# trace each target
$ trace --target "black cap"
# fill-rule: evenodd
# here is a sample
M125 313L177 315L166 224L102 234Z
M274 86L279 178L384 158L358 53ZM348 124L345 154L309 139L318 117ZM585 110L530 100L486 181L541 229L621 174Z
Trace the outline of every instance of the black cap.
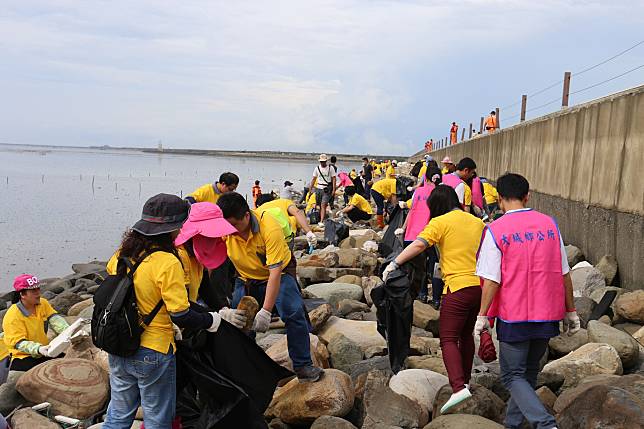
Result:
M293 183L287 180L287 181L284 182L284 186L292 186L293 184Z
M188 217L190 206L188 202L175 195L167 194L158 194L147 200L143 207L141 219L131 228L144 235L149 236L159 235L179 230Z

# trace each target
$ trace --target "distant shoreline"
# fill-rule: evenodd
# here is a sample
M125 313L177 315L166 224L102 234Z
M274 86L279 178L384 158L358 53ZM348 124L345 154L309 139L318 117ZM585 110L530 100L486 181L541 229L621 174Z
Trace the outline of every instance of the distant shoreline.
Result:
M0 143L0 147L4 146L11 147L27 147L35 149L80 149L103 150L118 150L157 154L170 154L200 156L211 156L253 158L283 159L294 160L309 160L317 158L319 153L282 151L230 150L202 149L141 148L127 147L97 146L65 146ZM407 160L408 156L377 155L369 154L362 155L352 154L338 154L329 152L328 156L335 155L339 161L361 161L364 156L374 159L395 159L400 161Z

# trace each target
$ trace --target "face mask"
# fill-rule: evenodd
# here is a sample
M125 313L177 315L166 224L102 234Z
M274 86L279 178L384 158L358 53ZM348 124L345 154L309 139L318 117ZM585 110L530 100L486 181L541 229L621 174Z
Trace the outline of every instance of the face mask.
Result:
M227 257L226 246L221 238L212 238L199 235L197 235L192 238L193 246L193 250L196 258L206 269L214 269L220 266Z

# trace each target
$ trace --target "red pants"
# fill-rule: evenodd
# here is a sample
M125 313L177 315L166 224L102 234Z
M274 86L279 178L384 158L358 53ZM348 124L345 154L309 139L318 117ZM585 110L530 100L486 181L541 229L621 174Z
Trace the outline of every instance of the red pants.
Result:
M465 384L469 383L475 350L473 331L480 307L482 288L477 285L461 289L453 293L449 292L443 296L440 309L439 331L443 360L447 371L450 384L454 393L463 389Z

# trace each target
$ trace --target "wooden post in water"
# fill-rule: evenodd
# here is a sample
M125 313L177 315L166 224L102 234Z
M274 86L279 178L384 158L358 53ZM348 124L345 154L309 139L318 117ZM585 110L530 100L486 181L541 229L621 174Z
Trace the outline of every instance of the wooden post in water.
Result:
M564 75L563 89L562 102L562 108L567 108L569 105L569 96L570 88L571 72L566 71Z
M521 122L525 121L526 115L527 99L527 95L523 94L525 95L522 95L521 107L520 122Z

